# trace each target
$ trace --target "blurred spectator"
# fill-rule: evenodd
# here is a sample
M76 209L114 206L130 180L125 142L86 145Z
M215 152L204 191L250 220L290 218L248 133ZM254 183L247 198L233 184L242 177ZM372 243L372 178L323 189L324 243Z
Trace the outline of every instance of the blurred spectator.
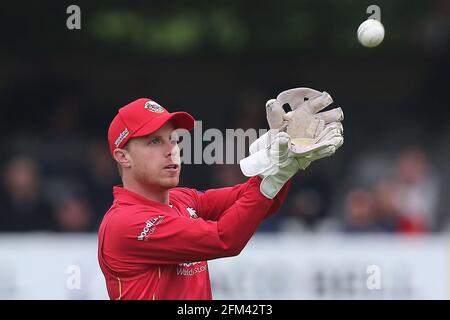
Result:
M112 190L113 186L121 184L121 181L115 164L110 154L106 142L96 141L89 144L86 160L85 161L86 170L84 180L90 204L92 205L94 224L96 229L97 228L104 214L112 204Z
M387 179L392 175L392 159L383 152L376 152L370 151L370 152L359 154L357 160L351 166L351 172L347 173L348 184L354 187L357 186L362 186L365 188L370 188Z
M75 194L68 194L67 196L59 200L55 207L55 217L58 225L57 230L60 231L76 232L93 231L92 220L92 212L89 204L87 200L83 197L79 195Z
M396 199L398 208L402 219L407 221L408 225L403 226L406 228L412 228L417 231L423 230L426 231L431 231L436 228L437 208L439 193L439 181L424 151L417 147L410 147L401 152L396 164L393 181L397 189L397 195Z
M77 179L74 179L68 176L52 176L47 179L46 187L47 197L51 202L54 210L55 231L78 231L76 232L92 231L96 230L95 218L89 196L89 193L81 178Z
M375 223L377 231L391 232L412 231L410 227L407 218L403 219L401 209L398 202L398 191L397 185L390 180L380 182L374 186L375 192L376 214L374 223Z
M37 163L34 159L30 157L21 156L11 159L6 166L3 178L3 190L0 201L1 210L0 215L0 229L3 231L19 231L42 230L51 230L55 228L51 205L42 197L40 176Z
M437 208L439 200L439 181L424 151L417 147L410 147L401 151L396 160L392 169L386 167L381 170L377 171L381 178L364 179L364 175L359 177L361 185L366 186L350 190L345 196L344 210L345 214L345 231L376 231L406 233L419 233L432 231L437 228Z
M301 190L296 192L292 192L288 201L287 206L284 210L286 214L280 226L280 231L316 231L321 220L324 214L324 210L323 197L317 190L311 189Z
M351 190L346 196L345 199L344 213L345 211L345 231L352 232L372 232L376 230L375 218L376 212L376 206L374 194L370 190L361 188Z

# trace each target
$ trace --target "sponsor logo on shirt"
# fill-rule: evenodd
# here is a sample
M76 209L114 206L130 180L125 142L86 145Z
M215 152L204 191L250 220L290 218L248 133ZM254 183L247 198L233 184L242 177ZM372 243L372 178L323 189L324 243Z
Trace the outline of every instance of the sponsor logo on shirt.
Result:
M199 218L198 217L198 216L195 209L191 208L192 207L187 207L186 209L188 212L190 216L190 218L195 219Z
M207 270L207 264L204 262L192 262L190 263L184 263L178 264L179 268L177 268L177 275L182 276L192 276L199 273L203 272Z
M137 240L142 241L148 241L148 237L152 234L154 233L157 224L159 224L164 218L164 216L159 216L156 218L154 218L146 221L145 227L143 229L141 233L137 238Z
M182 263L178 264L179 266L186 267L190 267L194 265L200 264L203 262L191 262L189 263Z

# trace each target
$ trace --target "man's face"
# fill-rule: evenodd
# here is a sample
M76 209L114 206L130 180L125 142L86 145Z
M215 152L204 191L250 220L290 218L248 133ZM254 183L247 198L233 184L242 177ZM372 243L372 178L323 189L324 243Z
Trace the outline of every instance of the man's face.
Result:
M180 166L181 162L180 157L180 151L177 143L178 139L177 135L172 124L169 122L157 131L149 135L130 139L127 144L127 147L130 158L130 165L129 169L130 178L133 179L141 185L147 188L160 189L169 189L177 186L179 182Z

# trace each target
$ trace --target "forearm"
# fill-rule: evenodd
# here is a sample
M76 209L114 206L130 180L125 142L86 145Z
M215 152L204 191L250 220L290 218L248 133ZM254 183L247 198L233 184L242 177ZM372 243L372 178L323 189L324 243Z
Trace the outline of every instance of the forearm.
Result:
M259 184L261 180L259 177L253 177L244 183L240 184L230 187L214 189L207 190L207 191L198 195L198 202L199 206L198 210L199 214L203 219L213 221L218 221L223 214L234 204L239 200L249 187L253 184Z
M219 237L224 246L226 252L226 256L231 256L239 254L251 237L255 232L263 219L267 216L275 201L267 198L262 195L259 190L260 177L252 180L248 187L237 201L222 215L217 224Z

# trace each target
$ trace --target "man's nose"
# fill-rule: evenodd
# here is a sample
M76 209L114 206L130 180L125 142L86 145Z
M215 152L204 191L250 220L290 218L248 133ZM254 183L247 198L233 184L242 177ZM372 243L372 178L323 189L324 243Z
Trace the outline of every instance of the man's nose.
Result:
M169 144L170 145L166 148L165 153L166 157L170 157L172 155L173 151L173 146Z
M171 143L169 143L166 151L165 152L166 157L170 157L174 155L178 152L178 145L174 145Z

